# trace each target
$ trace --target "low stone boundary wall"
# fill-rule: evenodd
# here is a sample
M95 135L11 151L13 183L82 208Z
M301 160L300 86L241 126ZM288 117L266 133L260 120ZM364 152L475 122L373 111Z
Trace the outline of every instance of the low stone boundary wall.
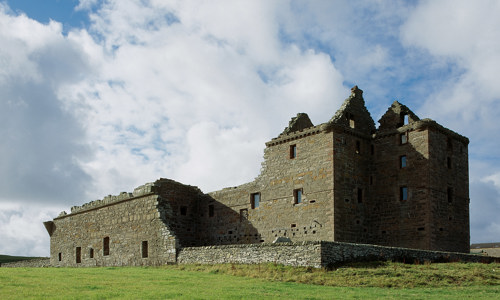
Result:
M0 267L11 267L9 268L18 267L51 267L50 260L50 258L39 258L35 259L31 259L13 262L5 263L0 264Z
M456 261L489 263L494 262L500 263L500 258L494 257L482 256L460 253L422 250L362 244L357 244L337 242L317 241L311 242L264 244L230 245L220 246L192 247L183 248L178 251L177 263L182 264L204 264L237 263L249 264L266 263L275 263L293 266L332 267L349 262L364 261L383 261L388 260L409 263L422 263L426 261L435 262L452 262Z
M321 259L323 267L329 267L342 264L347 262L366 261L395 261L407 263L422 263L427 261L432 262L473 262L490 263L495 262L500 263L500 257L492 257L475 255L463 253L423 250L404 248L382 246L365 244L357 244L337 242L331 242L321 241Z
M293 266L306 266L321 267L321 242L297 242L299 243L255 244L227 245L219 246L191 247L183 248L179 250L177 258L177 263L182 264L211 264L234 263L252 264L265 263L276 263Z

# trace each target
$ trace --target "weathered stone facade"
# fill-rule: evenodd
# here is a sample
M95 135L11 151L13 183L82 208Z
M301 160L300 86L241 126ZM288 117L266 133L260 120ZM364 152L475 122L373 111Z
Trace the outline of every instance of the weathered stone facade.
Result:
M73 208L71 213L45 223L51 237L51 263L56 266L137 265L156 265L177 262L180 251L185 247L198 246L269 243L280 237L288 237L292 242L323 241L348 242L433 250L469 252L468 139L428 119L421 120L404 105L395 101L381 119L378 130L365 106L361 90L354 86L350 96L328 122L314 126L306 114L298 114L281 134L267 143L260 175L253 182L205 194L196 188L165 179L138 188L131 194L125 193Z

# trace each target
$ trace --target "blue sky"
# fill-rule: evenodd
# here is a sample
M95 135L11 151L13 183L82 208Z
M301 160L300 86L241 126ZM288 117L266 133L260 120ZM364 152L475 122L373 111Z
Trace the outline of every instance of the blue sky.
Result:
M492 0L468 1L341 1L223 1L65 0L39 1L0 1L0 133L2 137L0 175L0 235L0 253L24 255L48 255L49 240L41 222L55 217L61 211L108 195L132 190L137 186L163 176L196 186L207 192L251 181L259 172L265 142L278 135L297 112L307 112L314 124L326 122L333 116L354 84L364 90L366 104L376 123L393 101L397 100L408 106L421 118L429 118L469 138L471 218L471 242L500 242L500 133L496 116L500 113L500 86L497 79L500 68L500 2Z
M15 13L24 13L29 17L43 23L47 23L51 20L55 20L62 23L65 30L71 28L88 26L89 21L88 14L83 10L75 10L75 7L79 5L79 0L45 0L41 1L37 0L11 0L6 2Z

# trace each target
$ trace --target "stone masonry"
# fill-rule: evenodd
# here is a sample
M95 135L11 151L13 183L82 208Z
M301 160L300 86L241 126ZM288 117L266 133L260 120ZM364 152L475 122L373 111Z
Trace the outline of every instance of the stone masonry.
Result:
M260 175L252 182L205 194L197 188L166 179L160 179L135 189L133 193L123 193L77 207L73 207L70 214L63 213L52 221L44 222L51 239L51 264L55 266L155 265L179 262L179 257L185 257L185 249L195 247L246 244L269 244L278 238L285 237L294 243L326 241L356 243L429 250L469 252L468 139L428 119L420 119L407 107L395 101L379 121L380 127L376 127L365 105L361 90L355 86L341 107L328 122L315 126L306 114L300 113L290 121L289 126L277 137L266 143Z

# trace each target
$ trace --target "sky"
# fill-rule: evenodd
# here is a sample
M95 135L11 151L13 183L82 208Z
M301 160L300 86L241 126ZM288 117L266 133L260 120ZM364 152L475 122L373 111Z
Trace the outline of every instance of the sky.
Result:
M470 139L469 156L471 243L500 242L500 137L498 116L500 112L500 0L383 1L280 1L50 0L0 0L0 197L0 254L49 256L49 237L42 223L75 206L124 191L131 192L135 187L162 177L197 186L207 192L252 181L259 174L266 141L278 136L298 112L306 112L315 125L327 122L335 113L355 84L363 89L366 105L376 123L394 100L400 101L422 118L430 118Z

